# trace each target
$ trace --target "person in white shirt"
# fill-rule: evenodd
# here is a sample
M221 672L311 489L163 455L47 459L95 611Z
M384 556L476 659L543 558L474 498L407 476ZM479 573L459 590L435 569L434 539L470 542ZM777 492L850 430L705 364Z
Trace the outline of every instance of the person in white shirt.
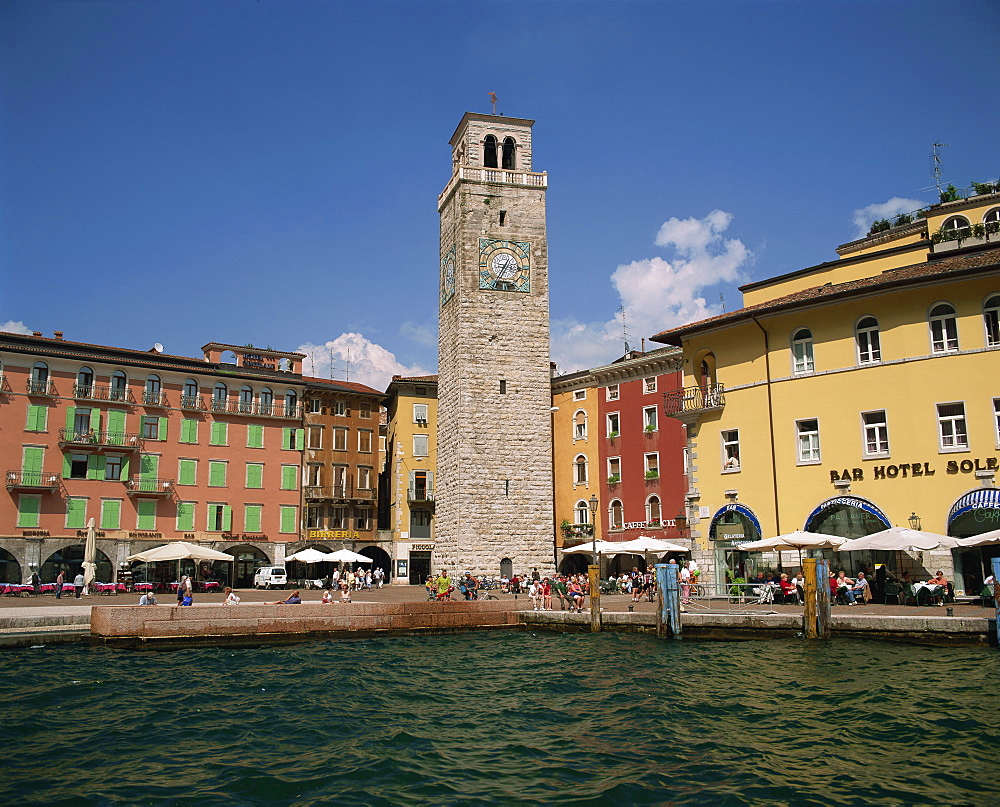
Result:
M532 580L529 589L529 596L533 603L533 610L537 611L542 610L541 606L543 597L542 588L540 581Z

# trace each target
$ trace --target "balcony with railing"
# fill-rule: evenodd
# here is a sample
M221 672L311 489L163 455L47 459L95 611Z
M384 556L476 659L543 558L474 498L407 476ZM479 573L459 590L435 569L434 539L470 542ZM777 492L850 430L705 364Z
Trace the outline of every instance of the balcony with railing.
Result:
M204 399L199 395L191 395L185 394L180 396L180 405L182 409L196 411L206 411L206 405Z
M11 393L12 390L8 381L6 377L0 374L0 393Z
M238 415L296 419L301 416L301 407L297 404L273 403L215 398L210 399L208 407L212 412Z
M60 437L59 444L61 448L87 448L93 450L114 449L114 450L141 451L144 445L144 441L141 435L107 431L98 431L87 429L63 428L59 430Z
M459 165L457 172L453 175L445 189L439 196L439 203L449 195L459 180L465 180L532 187L547 187L547 174L543 172L529 172L521 170L512 170L479 166Z
M168 408L169 404L166 394L161 391L143 390L143 404L149 407Z
M74 383L73 390L73 398L78 399L97 400L135 404L135 399L131 391L126 387L120 387L78 383Z
M434 490L430 487L415 486L408 489L407 499L409 503L434 504Z
M166 498L172 495L174 491L174 480L170 479L144 478L131 478L126 481L126 488L129 496L159 497Z
M60 474L40 471L8 470L6 474L6 485L8 490L28 490L50 492L57 490L61 485Z
M29 379L26 383L26 390L29 395L37 396L56 397L58 393L53 382L48 380L34 379Z
M375 489L357 488L352 485L333 485L319 486L305 485L302 490L306 500L315 502L322 501L344 502L355 501L370 501L375 498Z
M705 412L722 410L725 405L725 393L723 384L687 387L677 390L669 391L664 393L664 411L666 415L682 419L696 419L701 414Z

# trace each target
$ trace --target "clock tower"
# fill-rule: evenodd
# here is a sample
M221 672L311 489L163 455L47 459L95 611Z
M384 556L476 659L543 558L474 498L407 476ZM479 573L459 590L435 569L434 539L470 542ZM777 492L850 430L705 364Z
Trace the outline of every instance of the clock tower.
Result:
M466 112L452 138L452 176L438 200L440 223L439 337L436 512L434 566L453 571L495 575L551 570L554 560L548 271L545 214L546 174L532 171L532 120Z

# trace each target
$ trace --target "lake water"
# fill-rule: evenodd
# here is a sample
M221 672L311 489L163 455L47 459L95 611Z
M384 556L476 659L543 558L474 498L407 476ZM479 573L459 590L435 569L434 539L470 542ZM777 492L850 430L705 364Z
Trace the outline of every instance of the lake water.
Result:
M664 642L648 636L488 632L458 636L389 638L244 650L182 650L156 653L69 646L6 651L0 655L2 696L0 792L7 802L96 804L425 805L557 804L588 805L667 804L996 804L1000 743L995 726L1000 709L1000 652L984 649L940 649L858 641Z

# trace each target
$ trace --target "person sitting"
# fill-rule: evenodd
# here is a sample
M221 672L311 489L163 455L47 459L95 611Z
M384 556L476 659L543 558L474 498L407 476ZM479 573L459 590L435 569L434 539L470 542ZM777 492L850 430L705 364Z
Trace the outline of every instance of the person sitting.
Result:
M864 572L859 572L858 577L851 589L850 593L854 596L855 600L853 604L857 604L856 601L859 597L864 604L871 599L872 595L870 586Z
M154 595L152 591L148 591L141 596L138 604L141 606L154 605L158 605Z
M341 584L340 588L341 592L340 603L351 603L350 588L346 582Z
M948 582L940 569L928 582L927 586L934 586L928 592L930 601L939 606L943 606L944 597L948 591Z
M233 590L232 588L227 586L224 590L225 598L222 604L223 606L232 605L237 605L240 603L240 599Z
M328 585L325 589L321 599L321 603L325 604L329 604L334 602L334 597L332 589Z
M779 586L781 590L782 600L783 603L792 602L796 604L801 604L797 587L790 581L786 573L781 573L779 580Z
M839 602L845 602L849 605L856 605L856 598L853 590L854 582L852 579L847 577L845 571L840 570L835 581L836 589L836 597Z

